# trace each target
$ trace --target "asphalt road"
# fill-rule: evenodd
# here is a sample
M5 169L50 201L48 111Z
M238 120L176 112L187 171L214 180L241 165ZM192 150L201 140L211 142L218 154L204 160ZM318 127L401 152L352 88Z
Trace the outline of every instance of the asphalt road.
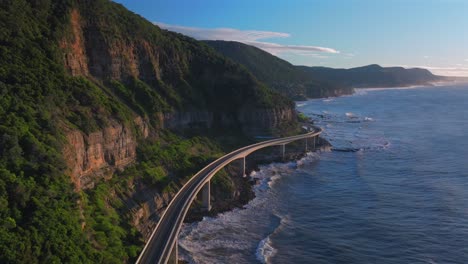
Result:
M244 147L236 150L216 160L204 168L191 178L179 191L172 200L163 214L157 225L140 255L136 263L140 264L155 263L166 263L168 260L177 240L178 235L184 219L192 202L198 193L202 188L218 171L231 162L238 159L243 158L255 151L266 147L286 144L298 140L316 136L323 131L319 128L314 128L314 130L305 134L288 137L269 140Z

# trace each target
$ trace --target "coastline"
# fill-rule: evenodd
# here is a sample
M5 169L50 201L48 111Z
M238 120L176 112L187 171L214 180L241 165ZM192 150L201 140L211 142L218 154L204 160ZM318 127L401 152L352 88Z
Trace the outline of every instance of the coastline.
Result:
M260 166L275 163L286 164L292 161L298 161L305 156L302 148L295 152L288 153L286 158L282 159L278 156L279 152L272 151L270 150L269 156L252 154L247 160L246 169L248 186L247 184L244 190L248 191L249 195L248 199L238 200L234 202L226 203L216 208L214 206L212 211L208 213L199 212L186 223L196 224L203 220L205 216L211 219L206 219L208 222L215 221L218 215L228 212L240 213L236 210L245 210L247 205L257 197L255 194L255 188L261 188L265 182L259 179L256 181L254 171L258 172ZM255 254L257 259L262 262L262 257L267 263L267 259L275 254L275 248L271 246L270 234L259 241ZM358 89L380 90L401 89L415 89L423 87L436 87L436 85L431 86L423 85L421 86L395 87L389 88L355 88ZM324 141L322 143L318 148L332 145L323 138L319 138ZM221 203L223 202L215 200L212 204ZM305 101L295 101L296 105ZM437 85L438 86L450 85L445 83ZM356 91L351 95L344 95L347 96L356 95ZM273 232L280 227L282 225L278 225ZM351 151L347 149L343 150L348 152ZM185 258L190 258L186 254ZM184 264L189 262L180 262ZM273 181L276 179L271 179L269 180ZM335 151L342 151L339 149ZM239 177L237 176L231 176L232 177ZM251 208L249 205L247 208Z
M270 150L266 153L252 153L246 160L246 177L240 178L238 173L235 168L229 168L229 174L232 179L237 179L239 188L237 191L244 194L237 197L238 199L226 201L213 196L214 200L212 203L213 207L210 212L205 212L196 207L191 208L184 223L189 224L194 224L203 221L205 217L215 218L219 215L228 212L232 212L237 209L244 210L246 205L256 198L254 188L263 183L251 175L260 170L260 166L276 163L286 164L292 161L298 161L308 155L303 151L303 147L296 147L286 155L284 159L280 157L278 151ZM353 93L324 98L309 98L303 101L295 101L296 105L311 99L323 99L356 95L357 90L379 90L402 89L415 89L424 87L428 88L442 86L449 86L461 84L460 82L439 82L436 84L414 85L402 87L371 87L353 88ZM268 243L269 236L259 242L256 254L257 259L263 250L268 250L269 242ZM319 137L316 151L324 147L331 147L331 144L323 138ZM178 263L190 263L183 260ZM229 165L232 167L235 165Z
M212 208L210 212L202 211L199 205L192 206L184 222L185 233L181 233L183 237L195 234L204 236L203 233L195 232L191 234L193 228L202 225L210 225L215 221L223 221L224 218L229 216L229 219L235 219L239 216L264 207L258 203L263 200L265 189L268 189L277 180L277 176L270 176L271 169L278 166L286 168L291 168L303 163L305 159L316 159L317 155L316 153L330 148L331 144L323 138L317 137L315 148L311 151L304 152L304 141L300 141L289 143L286 148L285 156L282 158L282 153L280 148L270 147L272 148L260 150L249 155L246 160L246 177L241 177L235 162L227 166L230 178L236 182L236 193L239 193L236 199L222 199L223 195L216 197L216 191L212 186ZM266 263L269 258L274 255L276 251L272 245L268 235L267 237L257 238L259 243L256 246L255 258L262 263ZM179 250L181 258L177 263L191 263L195 261L189 253L187 246L187 240L190 246L190 240L179 238ZM283 223L282 216L277 216L280 221L275 230L279 230ZM210 233L211 228L205 229Z
M250 174L258 183L252 186L256 196L243 207L224 212L215 217L205 217L203 221L184 224L179 239L179 255L188 263L214 263L213 256L209 252L205 257L203 252L205 249L214 253L219 245L224 245L226 250L233 250L232 254L236 255L235 251L240 250L249 255L247 263L268 263L277 252L271 237L280 232L290 223L290 217L286 214L273 211L267 218L265 213L280 204L273 198L275 186L293 171L316 161L324 148L315 152L308 152L302 159L278 163L277 162L261 165L259 171L254 171ZM226 232L235 232L235 237L225 237ZM247 260L242 261L234 263L241 263ZM226 258L223 263L227 262Z
M227 166L227 171L230 177L236 184L237 199L221 199L214 194L212 203L212 209L208 212L202 210L200 206L192 206L183 223L192 223L202 221L204 217L215 217L220 214L237 209L235 208L241 209L256 197L254 191L254 187L259 184L258 180L251 176L253 172L257 172L260 170L260 166L275 163L283 163L285 164L292 161L297 161L305 157L310 152L315 152L323 148L331 147L331 144L323 138L319 137L316 143L316 149L313 151L304 152L304 146L300 143L290 143L286 149L285 156L283 159L279 154L281 152L277 149L260 150L251 154L251 155L246 158L246 177L240 177L238 170L234 164Z
M438 81L420 84L409 85L403 86L392 86L372 87L353 87L353 89L362 90L366 89L367 90L393 90L391 89L399 90L410 89L421 88L425 88L423 87L429 88L445 86L452 86L468 84L468 80L466 81L448 80L444 80L446 81Z

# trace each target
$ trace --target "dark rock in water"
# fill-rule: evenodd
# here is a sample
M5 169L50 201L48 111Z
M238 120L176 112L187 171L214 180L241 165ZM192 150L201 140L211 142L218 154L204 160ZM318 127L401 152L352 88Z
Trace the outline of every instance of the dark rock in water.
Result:
M358 121L353 120L355 121L346 121L346 123L361 123L361 121L357 120Z
M330 150L334 151L339 152L356 152L360 150L359 148L333 148Z

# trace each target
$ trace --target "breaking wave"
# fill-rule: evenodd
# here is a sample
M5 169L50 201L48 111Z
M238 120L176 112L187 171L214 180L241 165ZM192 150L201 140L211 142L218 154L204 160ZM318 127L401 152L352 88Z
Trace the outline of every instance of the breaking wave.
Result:
M242 208L223 213L215 217L206 217L198 223L184 224L179 236L180 258L190 263L248 263L261 261L267 264L277 252L272 243L271 236L280 231L287 221L287 217L280 216L275 206L280 204L276 195L276 186L283 177L288 177L295 170L311 163L319 157L319 153L308 153L305 157L299 160L286 163L276 163L260 166L260 170L252 172L250 176L258 183L254 186L255 198Z
M274 257L277 252L277 250L273 245L273 243L271 237L276 234L280 232L284 227L288 221L288 217L284 216L280 216L276 215L280 220L280 224L276 227L274 231L265 238L259 242L258 247L257 245L256 256L258 261L265 264L270 263L271 259Z
M277 250L271 245L271 241L269 235L268 237L260 241L260 242L257 249L256 254L257 259L262 263L269 263L270 259L276 254Z

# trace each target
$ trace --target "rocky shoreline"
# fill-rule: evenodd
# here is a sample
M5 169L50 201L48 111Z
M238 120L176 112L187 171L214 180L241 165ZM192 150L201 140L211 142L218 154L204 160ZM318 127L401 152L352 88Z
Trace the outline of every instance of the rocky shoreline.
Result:
M212 188L213 193L211 202L212 208L209 212L204 211L199 204L195 203L190 209L184 221L186 223L191 223L203 220L203 217L214 217L222 213L238 208L242 208L255 198L255 194L253 188L258 182L249 175L254 171L259 171L261 165L263 165L278 162L287 162L301 159L306 155L304 141L299 141L288 144L286 150L284 158L281 155L280 149L274 147L257 151L246 158L246 176L241 178L238 166L234 163L227 166L227 171L231 180L235 183L235 195L227 198L217 193L216 187ZM318 137L315 151L322 148L331 147L331 144L325 139Z

